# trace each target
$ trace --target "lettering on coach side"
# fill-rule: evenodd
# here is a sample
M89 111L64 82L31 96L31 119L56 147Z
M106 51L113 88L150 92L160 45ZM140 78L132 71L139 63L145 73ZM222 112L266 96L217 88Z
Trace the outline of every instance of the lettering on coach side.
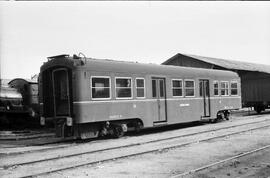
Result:
M233 109L235 107L231 106L226 106L223 108L228 109Z
M122 115L112 115L108 117L111 119L121 119L122 117Z
M186 104L181 104L178 106L182 107L186 107L191 105L188 103L184 103Z

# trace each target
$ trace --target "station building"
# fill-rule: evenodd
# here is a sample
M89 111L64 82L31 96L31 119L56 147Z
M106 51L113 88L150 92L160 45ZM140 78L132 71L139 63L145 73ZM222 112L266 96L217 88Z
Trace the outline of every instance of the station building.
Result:
M265 109L270 107L270 66L266 65L251 63L216 58L185 54L178 53L161 64L166 65L171 65L188 67L205 68L209 69L228 70L236 72L240 76L241 80L241 84L242 104L243 107L253 107L259 113Z

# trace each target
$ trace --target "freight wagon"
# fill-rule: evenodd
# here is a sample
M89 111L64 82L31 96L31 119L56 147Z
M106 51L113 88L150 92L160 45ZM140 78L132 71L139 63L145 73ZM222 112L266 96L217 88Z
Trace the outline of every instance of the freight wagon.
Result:
M241 108L241 103L240 78L235 72L227 71L170 66L151 64L146 64L108 60L103 60L87 58L81 58L77 56L61 55L50 57L41 67L39 78L39 86L41 118L41 123L44 124L49 120L55 121L57 135L62 137L73 136L84 139L110 134L116 137L121 137L127 130L139 130L143 128L158 127L173 124L196 121L204 119L213 120L218 119L229 118L230 110Z

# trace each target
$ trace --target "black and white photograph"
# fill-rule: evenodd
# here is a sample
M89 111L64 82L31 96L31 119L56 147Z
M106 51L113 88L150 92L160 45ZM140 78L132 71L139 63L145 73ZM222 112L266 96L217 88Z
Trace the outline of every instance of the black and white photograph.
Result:
M35 177L40 178L177 178L270 178L270 1L0 1L0 178L11 178Z

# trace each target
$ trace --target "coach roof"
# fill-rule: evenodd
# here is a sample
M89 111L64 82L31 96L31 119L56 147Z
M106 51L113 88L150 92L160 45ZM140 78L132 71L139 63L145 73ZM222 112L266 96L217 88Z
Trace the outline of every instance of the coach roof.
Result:
M183 75L187 76L188 75L192 76L197 75L195 76L213 77L213 75L217 76L221 76L226 77L224 76L233 77L238 77L238 74L234 72L228 71L215 70L203 69L186 67L172 66L168 66L156 64L149 64L133 62L121 61L102 59L98 59L88 58L84 61L86 62L85 66L88 70L97 71L103 71L121 73L128 73L145 74L166 75L174 75L176 76Z
M237 73L229 71L218 70L214 70L195 68L185 67L173 66L154 64L149 64L133 62L104 59L84 58L75 58L71 56L65 55L60 55L58 56L51 57L49 61L45 63L41 68L41 71L45 70L48 68L56 66L64 66L72 68L76 68L79 70L81 69L91 71L101 71L105 72L124 73L142 74L165 75L169 75L180 76L178 75L192 76L213 77L213 75L219 77L217 76L228 77L238 77Z

